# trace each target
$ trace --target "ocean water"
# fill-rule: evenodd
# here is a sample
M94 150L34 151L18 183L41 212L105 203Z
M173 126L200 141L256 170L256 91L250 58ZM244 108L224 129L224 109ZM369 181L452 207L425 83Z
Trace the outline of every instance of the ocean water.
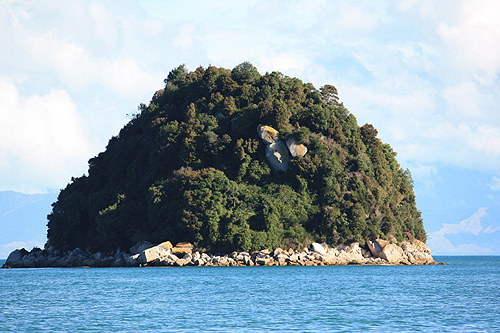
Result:
M88 268L0 269L0 332L6 332L139 332L170 332L227 331L250 332L275 331L322 332L326 331L349 332L365 331L380 332L500 332L500 257L434 257L438 261L448 262L450 266L344 266L322 267L228 267Z

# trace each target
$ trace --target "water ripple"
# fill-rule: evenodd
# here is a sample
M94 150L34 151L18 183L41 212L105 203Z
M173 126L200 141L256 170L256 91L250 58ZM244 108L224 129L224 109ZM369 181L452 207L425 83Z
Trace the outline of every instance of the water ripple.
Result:
M301 267L195 267L173 268L104 268L98 269L68 268L0 270L0 332L65 332L72 331L93 332L97 331L116 332L159 332L232 331L247 332L274 331L307 332L330 331L347 332L358 331L381 332L391 331L406 332L492 332L500 330L500 304L500 257L448 257L441 260L450 262L451 266L385 266Z

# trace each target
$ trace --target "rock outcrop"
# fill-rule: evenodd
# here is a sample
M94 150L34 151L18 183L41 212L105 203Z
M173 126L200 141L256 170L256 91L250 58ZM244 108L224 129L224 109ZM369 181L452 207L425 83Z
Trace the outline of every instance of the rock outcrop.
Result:
M375 256L385 260L392 264L396 264L400 262L403 257L403 252L402 248L386 240L376 239L372 241L368 240L367 244L372 254Z
M183 243L179 243L173 248L172 249L172 253L183 256L187 254L191 254L194 247L195 246L190 243L186 242L181 242Z
M367 242L370 252L376 257L383 259L392 264L406 264L421 265L436 264L436 263L430 254L430 249L422 242L415 239L411 241L404 241L400 247L389 241L381 239L377 239L370 241L369 239Z
M307 148L301 144L298 145L293 137L287 138L286 144L280 139L279 132L270 126L260 124L257 128L257 132L262 140L266 145L266 157L270 165L275 172L281 171L286 172L289 166L290 157L304 156L307 152Z
M272 127L260 124L257 129L259 135L263 141L267 144L271 144L277 142L279 139L279 132L273 128Z
M152 247L156 245L157 244L153 244L147 241L142 241L138 243L130 248L130 253L134 254L138 254L147 249Z
M286 172L289 166L290 157L288 151L286 147L281 140L273 143L266 146L266 157L273 170L278 171Z
M424 265L429 264L435 262L430 253L431 253L430 249L421 241L416 239L410 242L406 241L402 242L402 247L405 257L409 264L416 265Z
M29 253L26 249L22 248L23 249L17 249L10 253L5 263L6 266L11 266L21 261L23 261L23 258L29 254Z
M306 146L302 144L297 144L294 138L293 137L289 137L286 142L286 145L292 157L296 157L298 156L302 157L306 155L307 151L308 151Z
M151 247L142 251L139 255L137 259L140 264L144 264L158 260L168 255L171 251L172 247L171 243L168 241L159 245Z
M132 255L118 250L108 254L104 254L100 252L92 253L82 250L78 248L72 251L62 252L51 248L44 250L36 248L29 252L24 249L14 251L9 257L3 267L6 268L24 268L47 267L126 267L139 266L138 258L139 254ZM22 256L19 254L25 254Z
M361 246L358 242L347 245L342 244L336 247L332 247L327 244L312 243L310 247L297 252L292 249L284 250L278 247L272 251L267 250L234 252L229 254L217 255L201 253L190 243L178 243L174 248L169 241L143 249L139 254L128 254L118 250L113 253L106 255L100 252L92 254L80 249L66 252L60 252L52 249L44 250L35 248L30 253L24 249L13 251L9 256L3 268L60 267L76 267L80 266L97 267L169 266L294 266L360 265L428 265L437 264L432 257L428 248L423 242L416 240L403 242L401 247L389 241L378 239L366 242L367 247Z

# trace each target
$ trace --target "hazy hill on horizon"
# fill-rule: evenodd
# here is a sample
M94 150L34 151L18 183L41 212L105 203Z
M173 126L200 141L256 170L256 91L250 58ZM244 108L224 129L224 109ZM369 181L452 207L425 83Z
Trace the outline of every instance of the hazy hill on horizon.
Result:
M18 248L25 248L29 250L35 246L42 247L46 243L47 229L47 215L51 210L51 204L57 200L57 193L37 194L28 194L11 191L0 191L0 259L7 258L10 252Z

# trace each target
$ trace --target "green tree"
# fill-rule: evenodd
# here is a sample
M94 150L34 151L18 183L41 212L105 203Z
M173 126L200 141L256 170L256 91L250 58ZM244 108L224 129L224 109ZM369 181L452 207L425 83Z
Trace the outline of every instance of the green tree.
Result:
M260 75L256 67L254 66L249 62L243 62L234 68L231 72L232 76L235 80L241 84L251 84L253 83L260 78Z
M337 105L339 99L337 89L332 85L324 85L324 86L320 88L321 94L322 97L325 102L330 105Z

